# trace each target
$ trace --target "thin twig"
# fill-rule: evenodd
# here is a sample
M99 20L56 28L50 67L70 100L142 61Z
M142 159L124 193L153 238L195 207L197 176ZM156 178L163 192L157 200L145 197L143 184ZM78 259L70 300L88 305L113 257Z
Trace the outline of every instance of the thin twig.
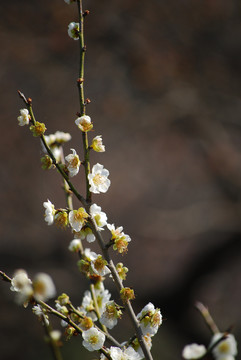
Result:
M206 307L200 302L196 302L195 306L199 311L203 317L207 325L214 334L220 332L209 311L207 307Z

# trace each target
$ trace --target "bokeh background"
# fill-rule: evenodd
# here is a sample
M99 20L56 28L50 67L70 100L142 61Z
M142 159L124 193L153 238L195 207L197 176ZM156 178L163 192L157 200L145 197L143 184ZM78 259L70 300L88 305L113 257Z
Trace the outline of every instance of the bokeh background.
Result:
M100 162L109 170L112 183L107 195L95 195L94 200L107 212L109 222L124 226L124 231L132 237L127 256L115 259L125 263L130 270L126 285L134 287L137 295L133 305L137 312L149 301L160 307L165 321L154 339L153 358L169 360L180 359L183 345L193 342L209 344L210 333L194 306L197 299L207 305L221 330L225 330L232 325L236 338L241 340L240 311L241 287L241 241L240 237L241 191L241 6L240 0L148 0L121 0L103 1L86 0L84 6L91 14L86 19L85 37L87 48L86 58L85 95L92 100L87 110L94 122L94 131L90 137L102 134L107 151L103 154L93 154L92 163ZM47 226L44 220L42 203L48 198L58 207L64 206L64 197L61 187L61 179L55 171L44 172L41 168L40 159L42 152L38 139L33 138L26 127L20 128L17 124L19 109L24 107L17 90L32 98L37 121L46 123L48 134L59 130L72 133L72 141L65 146L66 156L73 147L81 154L81 137L73 122L79 109L76 82L78 75L78 44L67 36L68 23L77 19L74 5L69 6L61 0L13 0L0 3L0 45L1 112L0 131L1 160L0 173L1 189L0 268L11 276L16 268L25 268L31 276L40 271L47 272L54 278L59 294L66 291L77 306L80 302L87 284L76 267L76 257L66 249L72 237L70 232ZM30 311L17 306L7 284L1 282L0 287L0 349L1 359L10 360L51 359L48 347L42 342L43 328ZM64 358L93 360L94 355L85 351L81 353L81 339L77 337L63 346ZM124 318L117 335L122 342L131 331L129 324ZM73 180L80 190L85 189L81 176ZM105 284L114 290L111 280Z

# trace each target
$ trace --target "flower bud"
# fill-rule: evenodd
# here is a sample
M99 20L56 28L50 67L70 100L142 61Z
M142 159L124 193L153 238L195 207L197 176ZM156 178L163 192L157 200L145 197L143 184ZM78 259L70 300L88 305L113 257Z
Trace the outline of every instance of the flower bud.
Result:
M92 144L91 147L94 151L99 152L105 152L105 147L102 142L102 137L103 136L99 135L97 136L92 140Z
M51 168L53 164L52 159L47 155L45 155L45 156L41 158L42 168L42 169L47 170Z
M58 297L57 302L58 300L59 304L63 306L63 305L67 305L69 302L69 296L67 294L63 293Z
M118 273L121 280L126 280L126 273L129 271L127 267L123 267L123 263L119 263L116 265L116 269Z

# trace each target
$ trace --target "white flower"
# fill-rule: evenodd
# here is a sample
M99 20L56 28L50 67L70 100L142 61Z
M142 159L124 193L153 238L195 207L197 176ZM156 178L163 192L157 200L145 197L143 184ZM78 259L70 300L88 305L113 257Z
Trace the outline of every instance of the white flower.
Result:
M132 343L131 347L133 347L133 348L139 355L142 360L144 358L144 354L142 349L137 338L135 338ZM152 345L152 339L149 335L145 335L144 338L145 343L149 350L151 349Z
M96 253L90 250L92 249L89 248L85 248L83 255L84 255L83 257L88 261L90 262L94 260L98 257L97 253Z
M114 224L107 224L107 227L110 231L112 235L111 241L112 240L114 240L113 248L114 250L118 250L119 253L125 253L127 250L128 244L131 240L130 236L125 234L122 230L123 230L123 228L122 226L115 229L115 228Z
M35 306L33 306L32 310L35 315L39 316L43 316L44 314L42 309L40 305L39 304Z
M86 226L87 227L83 227L79 232L76 232L74 236L79 239L82 240L86 239L88 243L89 242L90 243L95 241L95 236L90 228Z
M55 141L57 144L61 144L67 142L71 140L71 135L68 133L67 133L60 131L56 131L54 135L55 135Z
M68 249L73 252L79 252L77 251L81 250L81 243L80 239L73 239L70 243Z
M237 355L237 344L235 339L233 335L232 334L228 334L226 338L218 343L213 349L212 352L216 360L229 360L233 357ZM222 333L215 333L211 340L210 346L214 345L224 334Z
M105 193L108 189L109 187L111 182L110 181L108 178L109 174L109 171L103 167L104 166L98 163L94 165L92 169L92 173L88 175L88 177L90 185L90 191L93 193L99 194L101 192Z
M93 123L92 125L91 119L88 115L84 115L80 117L78 117L75 121L75 123L81 131L86 132L87 132L93 128Z
M107 265L107 261L103 259L101 255L98 255L95 259L91 261L92 268L93 270L97 275L104 276L110 273L110 272L109 268L105 265Z
M140 324L142 331L144 335L149 334L150 336L154 336L157 332L159 327L162 323L162 316L159 309L155 309L154 305L150 302L141 310L141 311L137 316L137 318L140 322Z
M30 118L29 111L26 109L22 109L21 108L20 113L22 115L18 116L17 120L18 118L19 126L21 126L28 125L30 120Z
M84 208L80 208L77 210L73 210L69 212L69 222L72 228L75 232L79 232L82 228L86 222L88 217L88 214L86 213Z
M95 313L94 303L92 298L91 293L89 290L87 290L84 292L84 296L82 302L81 309L84 313L85 315L89 317L94 321L98 320L97 319L97 317Z
M100 316L104 312L106 305L110 299L111 297L111 295L107 289L102 289L100 290L95 290L95 296L96 294L97 303L99 308Z
M74 149L71 149L73 153L74 154L69 154L69 155L65 157L65 159L67 162L67 168L69 172L69 175L72 177L78 174L80 165L81 163L79 159L79 157Z
M113 360L139 360L140 358L140 356L133 348L129 347L127 349L123 350L117 347L111 347L110 350L110 355L112 359Z
M32 284L32 282L28 277L28 275L26 271L21 269L17 270L16 270L11 281L11 288L10 286L11 291L15 291L17 292L22 290L23 288Z
M105 152L105 147L102 142L102 135L99 135L95 137L92 141L92 143L91 147L92 147L94 151L99 152Z
M97 204L92 204L90 207L90 212L91 216L95 219L96 224L98 228L98 230L104 230L103 227L103 226L107 225L107 215L103 212L101 211L101 207L96 205Z
M68 26L68 34L72 39L77 40L79 39L79 23L73 22L71 22Z
M34 296L37 301L45 301L55 296L56 292L55 286L52 279L48 274L44 273L37 273L33 281L33 284Z
M204 345L199 345L195 343L192 344L188 345L187 344L184 348L182 352L182 357L185 359L198 359L203 356L206 352L206 349Z
M47 225L52 225L54 221L55 210L54 206L49 199L48 201L43 203L43 207L44 206L46 210L45 211L45 221L49 224Z
M84 340L83 341L83 346L90 351L93 351L101 349L105 341L105 335L101 332L96 329L96 328L93 327L86 331L83 331L82 336Z
M18 304L22 304L25 308L28 304L28 302L33 293L32 285L32 281L28 278L28 273L24 270L20 269L16 271L15 272L11 281L11 288L10 286L11 291L13 291L17 292L16 301Z
M100 356L100 360L110 360L102 353Z
M68 141L71 140L71 135L68 133L66 133L61 131L57 131L53 134L47 135L45 135L45 140L47 144L47 145L52 146L54 145L59 146Z
M100 318L100 320L101 324L106 326L107 328L112 329L117 323L119 317L120 319L121 314L122 314L121 310L117 310L116 306L114 301L108 301L106 304L105 309Z
M108 228L112 235L112 239L114 239L118 237L121 237L122 235L123 227L121 226L117 228L115 228L114 224L107 224L107 228Z
M43 318L44 318L45 324L49 325L49 322L48 317L43 311L42 307L38 304L39 305L33 306L32 310L35 315L40 317Z

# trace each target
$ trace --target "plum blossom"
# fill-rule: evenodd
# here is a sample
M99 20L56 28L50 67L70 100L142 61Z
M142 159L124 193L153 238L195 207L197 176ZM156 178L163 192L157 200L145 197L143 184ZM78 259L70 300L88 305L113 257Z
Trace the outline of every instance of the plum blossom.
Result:
M47 144L50 148L57 162L59 162L61 161L62 153L62 148L63 144L71 140L71 135L68 133L63 132L61 131L57 131L53 134L47 135L45 135L45 140ZM44 146L43 149L46 153L46 150Z
M92 141L92 143L91 147L94 151L99 152L105 152L105 147L102 142L102 135L100 135L96 136Z
M71 135L68 133L66 133L61 131L57 131L53 134L47 135L45 135L45 140L47 144L47 145L51 146L51 147L56 145L59 146L68 141L71 140Z
M41 319L45 318L44 319L44 321L46 325L49 325L48 315L45 314L41 306L39 304L34 306L33 306L32 310L34 314L40 318Z
M77 252L81 250L82 247L80 239L73 239L70 243L68 249L73 252Z
M88 226L84 226L79 232L75 232L74 237L76 238L80 238L78 239L83 240L85 239L90 243L95 241L95 236L92 231Z
M123 227L122 226L117 228L115 228L114 224L107 224L107 227L110 231L112 235L112 236L111 240L115 240L114 241L113 249L118 251L119 253L123 253L127 252L127 250L128 244L131 240L130 236L126 234L122 231L123 229Z
M20 126L28 125L30 120L30 117L28 109L21 109L20 112L20 117L19 115L17 119L19 123L19 127Z
M110 299L111 295L108 290L104 288L103 283L102 281L99 288L95 287L94 289L98 307L101 316L104 311L106 306L106 305ZM96 321L97 319L95 312L94 304L91 293L88 289L86 292L85 290L84 296L82 302L81 309L84 311L85 315L91 317L93 321Z
M116 305L114 301L108 301L105 306L105 309L100 318L100 320L101 324L106 326L107 328L111 329L117 324L118 318L120 318L122 313L121 310L118 310Z
M67 162L67 168L69 172L69 175L72 177L78 174L80 165L81 163L79 159L79 157L74 149L71 149L73 153L74 154L69 154L69 155L65 157L65 159Z
M86 132L90 131L93 127L93 125L91 121L91 119L88 115L84 115L80 117L78 117L75 121L75 123L81 131Z
M28 275L26 271L22 269L18 269L20 270L16 270L11 281L11 285L10 290L13 291L17 292L16 301L18 304L22 304L25 308L28 304L28 302L31 296L33 295L32 282L28 277Z
M98 350L101 349L105 341L105 335L94 327L93 327L88 330L84 331L83 331L82 335L83 339L83 345L87 350L92 351Z
M234 358L237 354L237 343L234 336L231 334L227 334L227 337L223 340L221 341L213 348L212 353L215 359L218 360L234 360ZM226 334L223 333L215 333L211 340L210 346L214 345L214 344Z
M162 323L162 316L159 309L155 309L154 305L150 302L141 310L141 312L137 315L137 319L140 321L140 325L143 333L145 335L149 334L150 336L154 336L157 332L159 327Z
M103 167L104 166L98 163L93 166L91 174L88 174L88 177L90 185L90 191L93 193L98 194L101 192L106 193L110 185L111 182L110 181L108 178L109 174L109 171Z
M142 349L137 338L135 338L131 344L131 346L139 355L142 360L145 357ZM145 335L144 338L145 343L148 349L150 350L152 346L152 339L149 335Z
M203 356L206 352L206 349L204 345L199 345L195 343L192 344L188 345L187 344L184 348L182 352L182 356L183 358L188 360L191 359L198 359Z
M71 22L68 26L68 34L72 39L77 40L79 39L79 23L75 22Z
M17 292L22 290L23 288L32 284L32 282L28 277L28 275L26 271L22 269L18 269L20 270L16 270L11 281L11 285L10 289Z
M84 315L85 315L89 317L94 321L98 320L95 312L94 303L91 294L92 293L88 290L87 289L84 293L83 299L82 300L82 304L80 310L81 311L83 311Z
M90 214L94 219L98 228L99 231L104 230L103 227L103 226L107 225L107 215L103 212L101 211L101 207L95 204L92 204L90 207Z
M52 279L48 274L44 273L37 273L33 280L33 284L34 298L38 301L45 301L55 296L56 292L56 289Z
M110 273L110 271L108 267L105 265L107 265L107 261L103 259L101 255L98 255L95 259L91 261L92 268L95 273L100 276L104 276Z
M44 202L43 205L44 206L46 210L45 211L45 221L49 224L47 225L52 225L54 221L54 217L55 213L56 212L53 204L52 204L50 200L47 200L47 202Z
M69 212L69 222L72 228L75 232L79 232L85 224L87 220L88 216L84 208L80 208L77 210L73 210Z
M141 358L140 356L133 348L129 347L127 349L123 350L117 347L111 347L110 350L110 355L112 359L113 360L140 360Z

